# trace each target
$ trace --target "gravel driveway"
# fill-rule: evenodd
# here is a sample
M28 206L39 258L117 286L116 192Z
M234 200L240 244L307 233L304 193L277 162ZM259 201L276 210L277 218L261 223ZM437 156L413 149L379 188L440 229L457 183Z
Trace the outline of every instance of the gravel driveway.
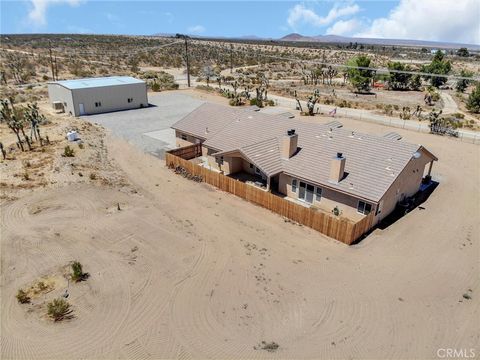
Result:
M165 93L148 93L149 102L151 106L147 108L122 111L100 114L83 116L82 119L95 123L100 124L107 128L116 136L122 137L145 151L163 159L165 150L167 150L175 147L175 135L170 126L195 109L203 103L201 100L193 98L191 96L177 92L167 92Z

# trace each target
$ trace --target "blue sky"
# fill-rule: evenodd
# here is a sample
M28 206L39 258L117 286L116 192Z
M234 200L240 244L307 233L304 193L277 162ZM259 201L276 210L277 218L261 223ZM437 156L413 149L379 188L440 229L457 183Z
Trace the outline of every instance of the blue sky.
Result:
M1 33L81 33L126 34L185 33L208 36L237 36L254 35L265 37L278 38L292 32L297 32L306 35L332 34L350 36L377 37L480 43L479 0L403 0L381 1L305 1L301 2L281 1L129 1L63 0L43 0L7 1L1 0Z

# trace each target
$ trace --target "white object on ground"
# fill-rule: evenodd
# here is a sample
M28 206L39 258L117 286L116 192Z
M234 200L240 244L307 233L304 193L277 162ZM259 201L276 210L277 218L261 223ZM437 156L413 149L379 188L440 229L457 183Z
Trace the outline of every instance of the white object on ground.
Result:
M67 137L68 141L75 141L79 140L79 137L77 132L75 131L70 131L67 133Z

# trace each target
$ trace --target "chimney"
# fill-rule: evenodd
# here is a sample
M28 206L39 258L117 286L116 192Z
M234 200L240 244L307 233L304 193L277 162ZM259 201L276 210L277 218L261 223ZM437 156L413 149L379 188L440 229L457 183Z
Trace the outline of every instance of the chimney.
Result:
M346 159L343 155L343 154L338 152L336 156L332 158L331 162L330 171L330 176L329 181L332 182L337 183L341 181L344 177L344 172Z
M281 156L283 159L287 159L291 158L293 154L297 151L298 139L298 134L295 133L295 129L292 129L288 130L286 135L284 135L282 139L281 150Z

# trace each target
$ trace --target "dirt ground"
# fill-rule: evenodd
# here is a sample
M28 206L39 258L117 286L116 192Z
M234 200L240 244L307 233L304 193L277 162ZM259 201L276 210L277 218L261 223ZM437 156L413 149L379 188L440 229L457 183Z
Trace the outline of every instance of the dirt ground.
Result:
M3 177L22 161L22 154L8 164L2 163L1 240L1 359L98 359L171 358L194 359L256 358L415 359L437 358L438 348L475 349L479 353L480 334L477 320L480 314L479 247L479 146L436 136L396 129L408 141L422 144L440 158L433 168L433 177L441 183L427 202L385 230L376 230L358 245L348 247L307 228L287 222L277 215L207 185L191 182L169 171L161 161L112 136L104 136L102 129L92 125L85 135L85 145L71 161L99 170L107 181L92 180L87 176L80 176L59 153L67 142L59 137L44 173L58 165L57 184L49 180L27 189L12 185L23 182L21 178ZM15 298L16 291L44 278L62 279L64 268L73 260L79 260L91 277L80 283L57 281L48 294L33 299L31 304L20 305ZM45 317L45 302L63 294L67 286L74 317L66 321L54 323ZM392 129L375 124L342 119L343 126L360 131L383 134ZM278 349L264 350L262 341L278 343Z

